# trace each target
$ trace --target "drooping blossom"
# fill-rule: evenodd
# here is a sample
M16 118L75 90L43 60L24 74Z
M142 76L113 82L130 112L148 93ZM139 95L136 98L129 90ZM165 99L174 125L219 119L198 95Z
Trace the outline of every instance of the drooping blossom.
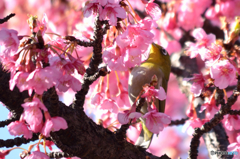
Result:
M157 20L161 17L162 13L159 7L159 5L153 2L155 0L150 0L147 5L145 9L147 14L148 14L154 19L152 20Z
M9 154L11 150L0 150L0 159L5 159L5 156Z
M191 78L184 78L184 80L191 81L194 83L192 84L190 89L192 93L193 93L195 97L199 96L201 94L203 87L204 89L204 84L205 80L203 75L201 74L193 74L193 77Z
M109 20L109 24L113 26L116 26L117 24L117 18L125 19L126 17L126 12L119 4L113 3L108 3L108 4L104 6L104 8L101 13L99 17L100 20Z
M47 109L41 101L37 98L32 98L34 99L30 102L27 102L21 105L24 109L23 118L29 125L30 129L34 132L39 132L41 129L43 125L43 115L41 111L41 110L46 111L47 111Z
M118 108L117 104L110 96L109 89L106 89L105 93L105 97L103 101L102 99L102 103L99 105L99 109L106 110L108 110L113 113L118 113Z
M170 124L171 120L171 118L167 115L164 113L158 112L157 109L153 109L149 111L141 118L145 118L146 120L146 126L150 132L151 131L153 133L157 134L161 131L162 131L165 125Z
M16 136L24 135L24 138L29 139L33 138L32 137L32 131L29 130L26 124L22 121L14 121L16 122L11 122L7 127L10 134Z
M236 79L236 68L227 60L221 60L216 63L215 63L211 66L210 71L211 78L215 79L214 80L214 84L221 89L223 89L227 87L230 84Z
M50 136L50 132L60 131L58 130L62 129L65 130L65 129L69 128L68 127L67 123L65 119L61 117L53 117L51 118L46 120L41 132L44 136L48 137Z
M130 105L128 94L128 91L124 90L124 89L121 83L119 81L117 85L119 90L119 91L117 95L116 96L116 102L120 108L127 107L131 106Z

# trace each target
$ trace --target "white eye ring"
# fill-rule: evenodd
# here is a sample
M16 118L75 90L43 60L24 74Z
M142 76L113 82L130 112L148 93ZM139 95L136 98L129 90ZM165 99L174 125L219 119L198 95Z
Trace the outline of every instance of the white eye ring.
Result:
M169 54L168 53L163 47L162 49L162 53L165 55Z

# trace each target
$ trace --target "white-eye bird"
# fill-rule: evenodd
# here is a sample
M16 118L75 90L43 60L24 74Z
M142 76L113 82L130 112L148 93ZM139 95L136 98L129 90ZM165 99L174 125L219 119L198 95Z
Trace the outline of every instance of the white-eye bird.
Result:
M129 76L128 85L128 90L130 102L131 106L134 103L137 97L143 88L142 87L143 85L148 84L150 83L153 76L156 75L158 80L157 86L154 88L158 89L161 85L164 89L166 93L167 91L167 86L171 69L171 64L170 57L166 50L160 46L156 44L152 43L151 45L150 52L148 59L139 66L133 68ZM142 126L142 130L140 135L136 143L134 144L144 148L148 148L150 144L152 139L153 133L151 132L146 128L144 119L141 119ZM156 98L155 103L155 104L159 112L164 112L165 108L165 100L161 101L157 99ZM141 112L145 114L148 110L147 107L148 107L146 102L145 102L141 109Z

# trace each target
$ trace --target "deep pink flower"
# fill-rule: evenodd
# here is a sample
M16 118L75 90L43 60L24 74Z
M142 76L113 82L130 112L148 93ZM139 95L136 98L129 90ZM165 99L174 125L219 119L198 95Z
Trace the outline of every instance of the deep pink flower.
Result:
M141 95L143 96L140 97L144 98L145 97L148 102L150 102L156 98L158 98L160 100L165 100L166 98L166 93L164 89L163 90L163 86L162 88L161 85L159 89L156 89L152 86L148 87L150 86L147 86L143 87L145 93Z
M193 93L195 97L199 96L201 94L202 90L204 87L205 80L203 75L201 74L193 74L193 77L191 78L184 78L184 80L190 81L194 82L193 83L190 89L192 93Z
M11 122L7 127L10 134L16 136L24 135L24 138L28 139L32 138L32 133L28 128L24 122L16 121L15 122Z
M118 4L114 4L110 3L104 6L104 10L101 13L99 17L100 20L109 20L109 24L113 26L116 26L117 24L117 18L125 19L126 17L126 11Z
M5 156L9 154L11 150L0 150L0 159L5 159Z
M212 45L210 47L201 49L199 52L200 55L202 60L204 61L207 60L211 63L213 63L220 58L221 53L222 49L222 47L221 46L214 43L212 43Z
M59 131L61 129L65 130L65 129L69 128L68 127L67 123L65 119L61 117L51 117L53 118L49 119L46 120L41 132L44 136L48 137L50 136L50 132Z
M158 4L154 3L153 4L153 0L150 0L147 5L145 9L147 14L148 14L154 19L152 20L157 20L161 17L162 13L160 9Z
M239 159L240 157L240 134L238 134L237 138L237 142L231 143L228 147L227 151L230 152L234 152L234 156L233 159Z
M35 151L31 153L31 155L25 157L25 159L50 159L49 156L48 156L42 152L36 151Z
M214 63L210 69L210 74L212 79L213 77L214 81L214 84L221 89L223 89L227 87L230 84L236 79L236 68L227 60L221 60L217 63Z
M151 109L153 110L149 111L142 117L146 119L146 126L150 132L151 131L153 133L157 134L161 131L162 131L165 125L170 124L171 120L171 118L167 115L164 113L158 112L157 109Z

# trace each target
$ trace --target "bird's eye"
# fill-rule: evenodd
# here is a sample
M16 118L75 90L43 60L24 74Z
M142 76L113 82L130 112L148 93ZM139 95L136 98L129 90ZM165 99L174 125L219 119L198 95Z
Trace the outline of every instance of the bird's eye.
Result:
M162 53L165 55L169 54L168 53L163 47L162 49Z

